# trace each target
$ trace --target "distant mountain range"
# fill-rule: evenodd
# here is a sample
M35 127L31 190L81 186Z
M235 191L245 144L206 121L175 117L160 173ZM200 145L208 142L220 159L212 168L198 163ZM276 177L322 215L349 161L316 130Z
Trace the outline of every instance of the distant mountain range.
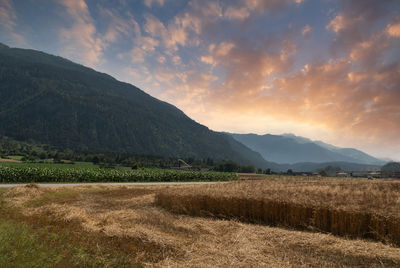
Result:
M368 165L383 165L385 162L379 159L373 157L359 150L351 148L341 148L318 141L313 141L307 138L296 136L292 134L277 135L265 134L267 135L247 134L231 134L231 136L251 149L260 153L265 160L281 164L291 164L308 162L315 163L347 162Z
M244 164L252 164L262 167L266 166L266 161L257 153L251 150L228 135L212 131L191 119L174 106L152 97L136 87L119 81L108 75L72 62L63 58L50 55L39 51L13 48L0 44L0 135L6 136L22 141L30 140L64 149L86 149L98 151L125 152L144 155L153 155L171 157L211 158L215 160L231 160Z

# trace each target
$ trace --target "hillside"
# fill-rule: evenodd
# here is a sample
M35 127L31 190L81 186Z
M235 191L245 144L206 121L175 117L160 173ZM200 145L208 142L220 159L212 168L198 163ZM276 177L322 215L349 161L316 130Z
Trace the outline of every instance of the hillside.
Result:
M358 150L350 148L341 148L320 142L315 142L306 138L295 136L291 134L279 135L272 135L268 134L264 135L250 134L231 134L235 139L255 151L260 153L265 160L282 164L288 164L303 163L307 162L312 163L345 162L369 165L382 165L383 161L377 159Z
M22 141L30 140L62 148L95 150L100 151L125 152L149 155L203 158L209 157L218 160L231 160L246 164L252 163L261 167L266 163L261 156L225 134L212 131L191 119L174 106L152 97L133 85L117 81L112 77L62 58L37 51L13 48L0 44L0 134Z

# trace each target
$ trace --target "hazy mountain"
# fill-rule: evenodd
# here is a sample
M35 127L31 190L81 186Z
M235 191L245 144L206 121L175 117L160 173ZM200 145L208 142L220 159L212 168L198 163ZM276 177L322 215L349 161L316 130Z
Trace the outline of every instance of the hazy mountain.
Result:
M216 160L231 160L246 164L251 163L263 168L267 164L260 155L225 134L212 131L206 127L195 122L174 106L154 98L132 85L118 81L110 76L59 57L32 50L10 48L0 43L0 134L23 141L31 140L63 148L96 150L101 151L126 152L149 155L202 158L210 157Z
M272 135L268 134L264 135L250 134L231 134L236 140L242 143L251 149L261 154L265 160L277 163L285 164L306 163L304 162L313 163L344 162L372 165L382 165L384 162L358 150L350 148L341 148L318 141L318 143L303 137L299 137L291 134L277 135Z
M306 141L317 144L318 145L333 152L335 152L347 157L354 159L353 162L366 164L377 165L383 165L386 161L376 158L361 151L353 148L342 148L329 144L325 143L321 141L313 141L307 138L302 137L293 135L294 134L284 134L283 136L291 137L299 141Z

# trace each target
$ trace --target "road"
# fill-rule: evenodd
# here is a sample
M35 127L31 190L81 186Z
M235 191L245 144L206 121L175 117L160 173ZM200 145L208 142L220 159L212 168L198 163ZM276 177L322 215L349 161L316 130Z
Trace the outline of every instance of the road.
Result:
M77 186L87 186L94 185L98 186L100 185L107 186L154 186L161 185L165 186L172 185L197 185L210 184L227 183L225 182L144 182L146 183L140 182L137 182L133 183L60 183L56 184L48 183L38 183L36 184L42 187L56 187ZM7 188L28 185L26 184L0 184L0 188Z

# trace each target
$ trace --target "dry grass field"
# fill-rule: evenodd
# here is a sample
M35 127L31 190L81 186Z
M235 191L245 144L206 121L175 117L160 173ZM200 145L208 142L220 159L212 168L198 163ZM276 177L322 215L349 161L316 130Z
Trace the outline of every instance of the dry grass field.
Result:
M184 191L172 188L159 193L156 197L157 204L173 212L197 216L212 216L220 218L235 219L248 222L282 226L303 230L326 232L341 236L367 238L400 245L400 181L333 178L314 178L283 177L258 180L247 180L239 182L220 185L216 187L205 185L201 187L186 187Z
M57 258L39 255L43 261L59 267L73 266L86 267L253 267L400 267L400 248L392 245L366 240L349 239L322 233L300 231L262 225L244 223L240 221L176 214L157 205L156 198L168 195L177 202L181 198L181 207L190 201L189 196L231 196L240 192L239 197L245 197L252 193L255 199L262 197L260 191L268 192L268 187L263 185L264 181L245 181L211 186L133 187L91 186L68 188L16 187L0 192L0 229L3 221L23 225L48 245ZM320 199L324 188L316 182L306 180L296 183L287 178L285 183L271 180L270 198L300 203L315 202ZM327 191L334 196L321 202L324 204L337 205L342 202L333 198L348 195L363 195L349 191L342 193L338 189L345 187L340 180L334 180L331 185L338 191ZM380 214L396 215L395 205L387 207L381 199L377 205L369 209L374 211L381 207L387 209ZM362 180L359 187L376 187L391 194L388 186L393 182L383 182L382 186L367 186ZM342 206L355 206L356 202L352 204L343 202ZM304 194L313 195L309 198L300 196ZM44 247L38 247L38 252L42 252ZM276 193L277 188L282 190L281 194ZM380 197L379 193L375 192L375 198ZM15 261L18 257L4 261ZM399 197L391 202L399 202ZM312 193L320 193L319 197ZM11 263L8 267L16 267ZM395 192L390 197L395 198ZM286 182L288 187L283 187Z
M0 162L11 163L22 163L22 161L11 159L0 158Z

